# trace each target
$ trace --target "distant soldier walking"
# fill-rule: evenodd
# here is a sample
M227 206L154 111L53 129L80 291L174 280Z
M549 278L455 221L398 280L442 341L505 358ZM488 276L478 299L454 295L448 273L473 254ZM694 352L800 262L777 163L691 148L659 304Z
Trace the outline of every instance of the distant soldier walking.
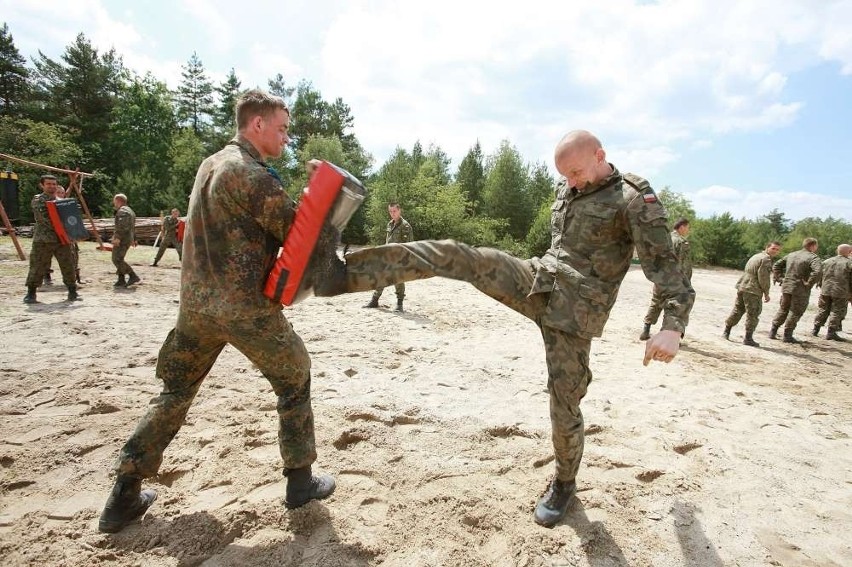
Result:
M770 299L769 293L772 279L773 258L777 255L781 247L781 242L773 241L768 244L764 250L752 256L746 264L744 272L736 283L737 295L734 307L726 321L723 336L726 340L730 338L730 333L733 327L738 324L743 315L746 315L745 337L742 343L748 346L757 347L761 346L753 339L753 334L756 329L762 309L762 303L768 303Z
M773 320L769 335L770 339L776 339L778 329L784 324L783 343L800 343L792 336L799 320L807 308L811 289L821 278L821 261L817 255L818 241L814 238L805 238L803 243L802 249L786 255L773 265L773 276L776 283L781 281L782 289L782 295L778 312Z
M180 212L177 208L173 208L170 215L163 220L161 231L161 238L158 251L152 264L152 267L156 267L168 247L173 246L178 254L179 260L182 260L182 243L178 240L178 236L177 232L180 221Z
M690 283L693 270L690 245L687 239L690 230L689 221L681 217L674 225L671 234L672 245L681 271ZM655 324L663 310L664 297L659 287L655 284L653 288L651 303L644 320L644 327L638 339L644 341L649 339L651 326Z
M27 293L22 302L29 304L37 303L37 287L43 283L45 277L49 272L52 258L55 257L62 273L63 282L68 290L67 300L72 301L80 299L77 293L73 248L72 244L62 244L49 219L46 202L54 200L58 185L56 177L52 175L42 175L39 182L42 192L32 199L31 205L35 223L28 275L26 281Z
M127 204L127 196L120 193L114 196L113 203L115 210L115 228L112 241L113 246L112 253L112 261L116 268L118 277L113 287L128 287L141 281L130 265L124 260L130 246L136 246L135 233L135 224L136 216L134 212Z
M817 336L821 327L828 321L826 340L844 341L847 340L837 335L847 311L847 305L852 299L852 246L848 244L842 244L837 247L837 255L827 260L822 264L821 289L818 305L819 310L814 322L813 336Z

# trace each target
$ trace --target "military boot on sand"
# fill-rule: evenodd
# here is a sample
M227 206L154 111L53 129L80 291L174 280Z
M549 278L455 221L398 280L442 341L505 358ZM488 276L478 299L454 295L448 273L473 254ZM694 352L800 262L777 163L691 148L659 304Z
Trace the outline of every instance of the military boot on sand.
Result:
M726 325L722 334L722 336L725 340L729 340L730 338L730 333L732 329L731 327Z
M564 518L572 498L576 492L576 483L573 481L561 481L555 478L551 482L546 492L539 500L534 511L534 522L545 527L552 527Z
M398 312L402 312L404 311L403 306L403 299L398 299L397 302L397 306L395 310Z
M799 344L801 341L793 337L793 329L789 329L785 328L784 331L782 342L786 343L795 344Z
M23 299L24 304L33 304L37 303L37 286L27 286L27 293Z
M755 341L753 337L753 331L746 331L745 337L742 343L747 346L758 347L761 345Z
M77 292L77 287L74 285L67 286L68 292L67 296L66 301L72 301L83 300L79 296Z
M137 283L141 282L141 278L139 278L137 274L133 271L130 272L126 285L125 286L125 287L129 287Z
M813 328L811 335L815 337L816 337L820 334L819 333L821 326L817 325L816 324Z
M848 340L844 338L843 338L838 335L836 330L834 329L829 328L827 332L826 339L829 340L837 341L841 342L845 342Z
M289 510L300 507L314 499L323 499L329 496L334 492L336 485L334 478L329 475L312 475L310 466L297 469L290 469L286 471L287 480L286 495L284 503Z
M113 285L113 287L125 287L126 285L125 277L123 274L119 275L117 280Z
M373 296L369 302L362 307L367 308L377 308L379 307L378 298L374 296Z
M115 533L121 530L129 523L143 515L156 499L157 495L152 489L141 491L141 480L119 475L99 519L99 531L109 533Z
M643 329L639 337L639 340L644 341L648 340L650 337L650 331L651 325L649 324L644 324Z
M769 333L769 338L774 340L778 338L777 333L779 326L775 324L772 324Z

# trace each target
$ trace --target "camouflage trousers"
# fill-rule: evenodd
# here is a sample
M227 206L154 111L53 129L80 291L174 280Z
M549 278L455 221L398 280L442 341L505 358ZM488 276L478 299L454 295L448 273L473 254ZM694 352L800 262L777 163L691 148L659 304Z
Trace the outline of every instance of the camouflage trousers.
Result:
M269 382L277 398L279 450L285 469L299 468L311 465L316 459L314 424L310 395L310 358L302 341L281 312L244 320L221 320L198 313L180 311L175 327L168 335L159 352L155 376L164 383L162 393L152 401L149 409L121 450L116 467L117 473L137 478L147 478L156 475L162 461L164 451L182 426L190 406L202 383L226 344L231 344L251 361Z
M130 246L130 244L125 244L124 240L117 246L113 246L111 256L112 262L116 268L116 273L120 276L124 276L133 273L131 266L125 261L125 257Z
M818 301L818 313L814 321L814 327L821 327L828 321L828 330L837 331L841 329L842 322L847 313L848 297L832 297L821 294Z
M726 327L732 328L738 324L744 314L746 315L746 320L745 331L748 333L756 330L763 307L762 296L747 292L738 291L735 304L725 323Z
M179 260L182 260L182 243L173 238L171 239L163 238L160 243L158 250L155 257L154 262L155 263L159 262L166 250L169 246L173 246L178 254Z
M795 329L799 320L806 310L809 302L809 294L795 294L783 293L780 300L780 306L772 322L772 325L780 328L783 324L785 329L787 329L791 331Z
M68 286L76 285L75 263L73 252L73 244L65 244L33 241L29 264L29 269L26 281L26 287L40 286L45 276L49 273L52 259L55 257L62 273L63 283Z
M664 307L664 300L660 291L656 285L653 286L651 302L643 322L648 325L655 325Z
M428 278L437 276L469 282L480 291L530 319L538 325L544 340L550 398L550 415L557 478L567 481L573 480L577 475L584 447L584 425L580 403L592 378L589 362L591 340L540 324L548 303L549 293L529 294L536 270L533 260L521 260L495 249L474 247L450 240L392 244L359 250L346 255L348 292L368 291L402 282Z

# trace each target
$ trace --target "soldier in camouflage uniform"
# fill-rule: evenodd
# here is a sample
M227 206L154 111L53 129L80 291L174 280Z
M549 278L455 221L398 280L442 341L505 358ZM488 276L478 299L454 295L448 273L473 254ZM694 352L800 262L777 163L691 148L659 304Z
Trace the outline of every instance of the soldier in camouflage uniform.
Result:
M536 322L542 332L547 363L552 439L555 452L555 475L534 511L535 522L551 527L562 519L576 490L575 480L583 454L584 426L580 403L593 376L588 363L592 338L601 336L622 281L630 265L635 246L646 277L658 286L665 301L662 330L646 343L644 364L654 360L668 362L676 355L695 295L686 277L681 273L668 231L666 213L647 181L633 174L623 174L605 160L606 155L597 138L585 131L574 131L562 138L554 152L557 170L565 177L556 187L556 198L551 208L552 243L544 257L521 260L493 248L476 248L450 240L391 244L355 251L346 256L345 277L338 289L331 285L317 295L364 291L401 282L437 276L467 281L484 293Z
M818 314L814 321L813 336L817 336L821 327L828 321L826 340L846 341L837 334L847 313L847 305L852 299L852 256L852 245L842 244L837 247L837 255L823 262L821 278L821 291L818 304Z
M692 257L688 240L686 239L690 230L688 219L681 218L674 224L671 236L674 252L677 257L681 271L691 283L692 273ZM643 330L638 338L643 341L650 339L650 334L651 326L656 323L663 309L663 299L657 287L653 287L651 303L644 319L644 323Z
M753 255L746 264L744 272L736 283L737 293L735 305L725 323L723 338L729 340L731 330L741 319L744 314L746 315L745 337L742 343L748 346L759 347L759 343L754 340L753 334L757 326L762 309L762 303L767 303L771 300L769 292L771 287L773 258L777 255L781 247L781 243L776 240L766 245L765 250Z
M125 260L127 252L131 246L136 246L135 231L136 216L132 209L127 205L127 196L120 193L115 195L113 202L115 210L115 226L112 241L113 246L112 253L112 261L116 268L118 277L113 287L128 287L141 281L133 269ZM125 276L129 276L126 281Z
M75 276L72 244L62 244L50 221L47 210L46 202L55 200L55 195L57 188L57 178L52 175L42 175L38 184L43 192L33 197L31 204L35 223L33 233L33 242L30 256L29 271L26 281L27 293L22 301L29 304L37 303L37 288L44 280L50 269L52 258L55 257L62 273L63 281L68 290L67 301L72 301L81 299L77 293Z
M303 343L283 314L282 305L263 296L264 283L295 217L295 203L283 189L277 173L262 160L279 156L288 142L289 111L283 100L254 89L241 95L236 104L237 135L222 150L206 159L200 166L192 190L186 222L180 305L176 324L159 351L156 374L163 384L163 389L120 452L117 465L118 478L99 521L99 530L114 533L145 512L157 496L153 490L141 491L141 480L156 475L166 447L178 432L198 390L223 348L229 343L246 356L268 380L277 397L279 448L287 481L285 505L292 508L332 494L335 482L331 476L312 475L311 466L316 458L313 415L310 394L310 357Z
M182 260L182 243L177 238L177 231L180 220L180 212L177 208L173 208L169 216L164 219L161 231L162 237L160 242L158 251L152 264L152 267L156 267L159 261L162 257L166 249L170 246L174 246L179 257L179 261Z
M821 262L816 253L818 242L816 238L805 238L802 249L785 256L773 264L773 275L774 281L782 284L782 295L779 308L772 322L769 335L770 339L776 339L778 329L784 324L783 343L800 343L793 335L796 325L807 308L811 289L821 278Z
M386 234L386 244L411 242L413 239L413 232L410 223L402 217L400 205L396 202L391 202L388 206L388 212L391 218L387 225ZM403 312L403 302L405 295L405 284L401 282L394 285L397 299L397 304L396 311ZM379 308L378 301L382 294L384 287L380 287L375 290L369 303L363 306L369 308Z

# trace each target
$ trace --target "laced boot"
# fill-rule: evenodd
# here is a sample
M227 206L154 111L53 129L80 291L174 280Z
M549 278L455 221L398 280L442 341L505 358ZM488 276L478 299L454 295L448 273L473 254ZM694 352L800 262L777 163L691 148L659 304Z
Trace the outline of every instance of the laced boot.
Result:
M829 328L827 332L826 339L836 341L842 342L846 342L847 339L840 337L837 333L836 329Z
M362 307L367 308L377 308L379 307L378 298L374 295L369 302Z
M811 335L815 337L817 337L821 328L821 326L819 325L814 325Z
M33 304L37 303L37 286L27 286L27 293L23 299L23 302L27 304Z
M753 331L746 331L745 337L742 343L747 346L758 347L761 345L755 341L753 337Z
M643 324L643 329L639 337L639 340L644 341L648 340L650 337L650 333L651 325L649 324Z
M771 326L769 334L769 338L774 340L778 338L777 336L777 332L779 327L779 325L773 323Z
M337 255L337 249L340 238L340 231L326 221L321 231L315 246L315 250L310 259L306 272L310 278L309 282L313 284L313 294L318 297L330 297L342 294L347 291L347 276L346 263Z
M67 285L68 293L66 301L74 301L81 300L77 292L77 287L74 285Z
M284 471L287 478L286 494L284 504L289 509L299 508L313 499L323 499L329 496L334 492L336 485L334 478L329 475L312 475L310 466L297 469L291 469Z
M726 325L722 334L722 336L725 340L729 340L730 338L730 333L733 327ZM747 337L749 335L748 331L747 333Z
M123 274L119 274L118 277L117 281L113 284L113 287L126 287L125 275Z
M784 332L782 342L786 343L795 344L799 344L801 341L793 337L793 329L784 328Z
M403 298L402 300L401 298L397 300L397 305L395 311L400 312L404 312L403 305Z
M576 491L576 483L573 481L563 481L553 478L546 492L539 500L534 511L534 521L538 524L548 528L554 526L565 516L570 502Z
M141 479L119 476L114 485L100 517L98 527L100 532L113 533L118 532L131 522L143 515L156 499L157 495L152 489L141 491Z
M129 287L137 283L141 282L141 278L139 278L135 272L131 270L126 284L125 287Z

